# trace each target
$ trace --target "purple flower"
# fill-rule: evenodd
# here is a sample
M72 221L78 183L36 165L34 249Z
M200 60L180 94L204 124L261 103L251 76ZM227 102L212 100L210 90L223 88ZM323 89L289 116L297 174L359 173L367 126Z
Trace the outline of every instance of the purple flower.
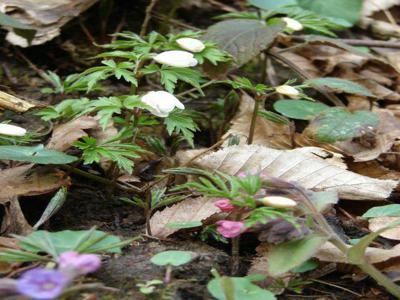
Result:
M229 199L220 199L215 202L214 203L215 206L219 208L222 212L228 212L226 213L232 212L235 208L235 207L231 202Z
M17 281L17 291L21 294L30 297L34 299L53 299L59 296L67 285L69 284L70 278L66 275L59 271L41 268L36 268L28 271L23 274Z
M244 223L240 221L221 220L215 223L218 225L217 230L218 233L227 238L232 238L236 237L240 235L244 229Z
M84 275L96 271L100 267L101 263L99 256L92 254L80 254L76 252L72 251L68 251L61 254L58 261L60 270L72 271L80 275Z

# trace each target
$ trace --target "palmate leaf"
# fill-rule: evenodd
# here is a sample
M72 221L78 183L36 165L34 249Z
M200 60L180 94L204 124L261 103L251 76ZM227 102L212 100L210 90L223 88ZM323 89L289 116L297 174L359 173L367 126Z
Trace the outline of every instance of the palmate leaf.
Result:
M198 130L198 127L189 114L183 110L176 109L165 118L164 121L167 131L170 135L174 133L178 134L182 134L191 146L194 147L193 136L194 138L194 132Z

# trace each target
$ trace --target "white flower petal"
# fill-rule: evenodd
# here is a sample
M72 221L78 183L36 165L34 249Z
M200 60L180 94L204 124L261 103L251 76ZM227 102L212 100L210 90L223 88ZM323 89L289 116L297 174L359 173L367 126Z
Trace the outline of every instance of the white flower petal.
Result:
M275 88L276 92L281 94L284 95L291 97L297 97L300 93L297 89L289 85L282 85Z
M287 17L283 17L282 20L286 23L286 27L294 31L299 31L303 29L304 28L302 24L298 21L294 19Z
M149 111L153 114L159 117L167 117L174 109L176 107L180 109L184 109L184 105L172 94L165 91L152 91L141 97L142 102L150 106Z
M21 127L9 124L0 124L0 134L11 136L23 136L26 134L27 130Z
M293 208L298 205L297 204L295 201L289 198L278 196L268 196L261 199L260 200L265 206L269 206L277 208Z
M182 48L188 51L190 51L196 53L202 52L205 48L205 46L203 42L197 39L191 38L181 38L176 40L177 44Z
M154 57L154 60L159 63L162 64L169 66L176 67L189 67L196 66L198 62L197 61L192 53L185 51L177 50L174 50L170 51L166 51L159 54Z

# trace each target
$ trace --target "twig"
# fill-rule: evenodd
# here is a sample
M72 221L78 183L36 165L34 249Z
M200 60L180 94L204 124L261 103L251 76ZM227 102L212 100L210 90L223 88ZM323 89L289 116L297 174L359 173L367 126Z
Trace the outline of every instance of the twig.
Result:
M252 144L254 137L256 122L260 105L261 99L257 99L260 97L255 97L254 100L254 105L252 117L250 127L248 136L248 140L247 144L250 145Z
M168 18L168 17L155 13L153 13L153 17L162 21L165 22L187 29L190 29L195 31L199 31L200 29L200 28L187 24L177 20L171 19Z
M372 40L352 39L337 39L337 41L345 43L352 46L364 46L371 47L390 48L400 48L400 42L386 41L376 40ZM307 42L307 37L303 36L294 36L291 38L295 41L302 42Z
M268 52L269 55L276 60L278 60L285 64L299 75L300 75L304 80L313 78L306 72L299 67L291 61L278 53L270 51L271 52ZM343 102L338 98L334 95L329 93L322 89L317 87L314 88L323 95L335 105L338 106L345 106Z
M79 24L82 30L86 36L87 38L90 42L90 43L95 44L96 44L96 42L93 36L84 23L82 17L80 17L79 20Z
M150 4L147 6L145 14L145 19L144 19L140 33L140 36L143 37L146 35L151 18L152 11L155 5L157 4L158 0L151 0Z
M216 6L222 10L226 11L227 12L238 12L238 10L233 7L227 5L218 1L214 0L208 0L206 1L215 6Z
M340 289L347 292L357 296L360 297L364 296L360 294L344 287L331 283L325 281L314 279L310 280L324 285L330 286L335 288Z

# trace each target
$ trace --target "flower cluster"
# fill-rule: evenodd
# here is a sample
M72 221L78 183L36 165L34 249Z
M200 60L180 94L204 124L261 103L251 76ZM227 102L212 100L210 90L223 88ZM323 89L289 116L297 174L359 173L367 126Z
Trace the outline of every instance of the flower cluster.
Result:
M171 67L184 68L197 66L198 62L192 53L198 53L203 51L206 47L202 41L192 38L181 38L176 40L176 42L183 50L175 50L165 51L155 56L154 59L157 63ZM148 107L149 111L156 116L161 117L167 117L175 108L184 109L184 105L171 93L164 91L151 91L144 95L141 99Z
M23 273L19 279L13 282L14 292L15 292L33 299L55 299L62 293L64 289L68 287L75 278L81 275L85 275L95 271L100 267L101 261L99 256L92 254L80 254L73 251L69 251L61 254L58 261L58 269L35 268Z

